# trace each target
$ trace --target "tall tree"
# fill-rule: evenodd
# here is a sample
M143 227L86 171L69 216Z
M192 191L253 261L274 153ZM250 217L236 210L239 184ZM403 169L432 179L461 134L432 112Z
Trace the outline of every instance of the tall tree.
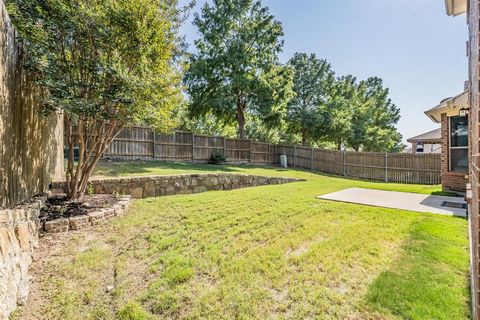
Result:
M214 0L212 5L206 3L199 14L195 14L194 23L202 36L195 42L197 52L191 56L190 65L185 78L185 82L191 100L190 109L191 117L211 113L226 124L237 123L238 137L245 138L245 125L246 113L253 115L269 125L278 123L292 94L292 73L290 69L281 65L277 57L283 46L283 33L281 24L270 14L268 8L262 6L260 1L248 0Z
M59 0L51 1L7 0L8 10L16 27L28 45L28 60L25 66L34 74L35 80L46 92L43 103L43 111L47 113L57 110L63 110L65 120L66 140L69 150L66 178L67 195L72 199L80 198L86 190L89 177L102 154L123 126L136 123L150 124L161 130L172 129L172 110L181 98L181 77L178 66L173 62L177 44L176 34L180 21L176 0ZM80 155L78 161L74 162L74 147L78 147Z
M295 95L292 100L288 103L287 112L287 121L291 132L301 133L301 140L304 146L307 142L307 138L318 138L325 135L328 129L327 126L329 119L329 109L327 104L334 79L334 73L331 69L331 65L327 61L316 58L315 54L295 53L293 57L290 59L289 64L294 71L293 88Z
M345 146L348 137L352 129L353 105L357 99L356 78L351 75L340 77L335 81L330 92L328 103L329 113L330 118L329 120L328 131L326 137L327 140L332 142L336 145L338 150Z
M347 139L347 144L352 148L357 151L361 149L365 151L397 151L400 145L402 137L395 127L400 118L400 109L389 99L389 89L383 87L383 80L377 77L372 77L360 82L356 87L356 97L352 104L353 113L350 133Z

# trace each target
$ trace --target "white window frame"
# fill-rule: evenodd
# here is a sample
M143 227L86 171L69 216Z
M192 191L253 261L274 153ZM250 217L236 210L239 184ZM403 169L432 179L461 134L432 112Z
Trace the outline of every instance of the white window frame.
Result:
M461 171L452 171L452 159L451 152L453 148L453 150L462 149L467 149L467 164L468 162L468 152L469 144L468 146L469 136L467 138L467 146L453 147L451 145L451 122L452 118L457 117L455 116L452 117L448 117L448 156L449 154L448 163L448 171L450 172L463 174L464 173L468 173L468 167L465 172Z

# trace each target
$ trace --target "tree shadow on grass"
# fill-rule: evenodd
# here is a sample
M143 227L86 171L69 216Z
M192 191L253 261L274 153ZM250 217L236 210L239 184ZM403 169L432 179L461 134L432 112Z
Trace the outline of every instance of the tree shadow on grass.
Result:
M470 304L468 270L469 264L468 241L466 237L466 223L460 219L449 218L445 219L422 215L412 225L407 239L404 244L400 255L392 264L389 269L382 272L371 284L365 297L366 307L371 311L390 314L405 319L470 319Z
M161 161L117 161L113 162L109 161L103 161L98 164L94 174L96 175L115 176L140 175L149 174L156 175L154 174L164 175L192 173L207 172L219 173L221 172L236 173L242 173L244 168L261 168L265 170L280 171L290 171L287 169L282 169L277 167L246 165L231 165L227 164L223 165L219 165L195 163L169 162Z

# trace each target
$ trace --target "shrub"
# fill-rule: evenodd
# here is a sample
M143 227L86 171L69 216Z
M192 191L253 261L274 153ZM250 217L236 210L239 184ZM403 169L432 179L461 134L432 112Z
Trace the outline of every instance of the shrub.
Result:
M223 152L217 151L213 151L210 156L209 161L210 164L214 164L218 165L223 163L227 160L227 156L224 155Z

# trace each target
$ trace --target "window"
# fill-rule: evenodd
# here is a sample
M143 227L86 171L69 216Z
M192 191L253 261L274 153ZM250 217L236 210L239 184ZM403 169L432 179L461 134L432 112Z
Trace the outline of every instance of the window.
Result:
M450 171L455 172L468 172L468 121L467 117L460 116L450 117Z

